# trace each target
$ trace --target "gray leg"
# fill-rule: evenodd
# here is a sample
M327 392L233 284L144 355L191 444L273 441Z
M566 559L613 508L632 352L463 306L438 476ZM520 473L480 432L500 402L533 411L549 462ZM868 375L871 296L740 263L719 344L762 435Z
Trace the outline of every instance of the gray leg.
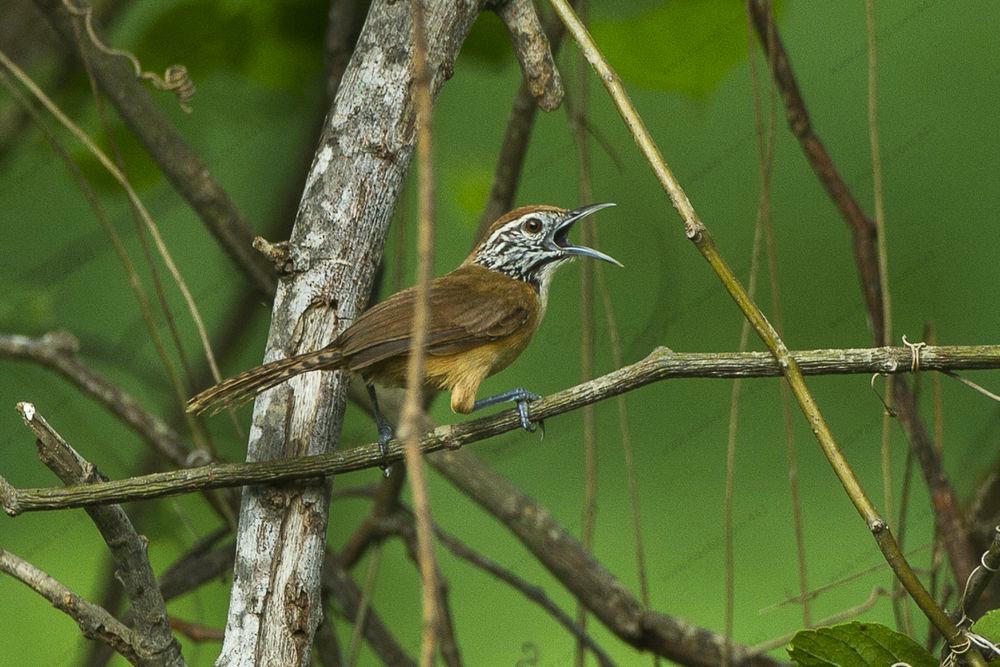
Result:
M381 413L377 400L375 388L373 384L369 383L366 386L370 398L378 432L378 441L383 458L381 466L385 476L389 477L389 466L386 458L388 454L387 443L394 438L394 430Z
M529 415L528 404L531 401L540 400L540 396L523 388L517 388L485 398L476 401L473 407L473 411L500 403L507 402L516 402L522 428L530 432L535 431L535 426L530 419ZM541 428L544 435L544 423L540 421L538 423Z

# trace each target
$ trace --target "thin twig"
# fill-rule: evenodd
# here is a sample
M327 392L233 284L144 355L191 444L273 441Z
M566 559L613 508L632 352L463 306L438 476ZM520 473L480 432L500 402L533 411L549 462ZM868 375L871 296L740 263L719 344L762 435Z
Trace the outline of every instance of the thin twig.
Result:
M114 250L125 271L127 283L137 301L142 319L155 350L162 363L165 374L179 404L183 404L186 400L188 391L183 384L161 338L149 299L142 285L141 280L120 236L112 223L108 212L65 146L43 121L40 115L16 87L5 72L0 71L0 82L25 110L74 179L102 228L108 236ZM193 427L195 423L189 419L189 424ZM192 434L196 432L192 427Z
M816 625L820 627L838 624L861 615L874 607L881 598L892 598L895 594L881 587L875 587L867 599L859 604L818 621ZM749 653L753 655L766 653L786 645L793 639L796 633L794 632L781 637L758 644L749 648Z
M724 260L707 228L697 215L681 186L673 175L629 98L620 80L600 52L587 31L565 0L550 0L553 5L601 78L625 122L681 217L686 234L712 267L734 300L750 321L777 361L830 464L897 576L931 622L955 645L961 642L961 632L929 595L900 552L889 527L871 502L841 451L805 383L801 372L784 343L762 313L751 300Z
M574 636L581 645L592 652L600 665L607 667L614 664L610 657L586 632L583 627L574 622L571 617L550 599L542 588L529 583L513 572L484 555L470 548L455 537L436 526L435 533L438 539L453 555L488 573L507 584L538 605L548 613Z
M876 252L873 242L876 236L875 224L865 214L842 178L825 147L811 125L811 121L771 12L770 0L746 0L758 34L767 49L773 76L781 92L790 129L799 141L808 160L833 201L842 213L852 232L853 248L862 288L877 344L884 344L885 339L882 327L882 309Z
M417 142L419 223L418 230L418 267L412 331L412 345L407 367L407 390L400 421L400 436L404 442L404 458L412 492L416 519L417 558L422 580L423 616L420 667L430 667L434 660L438 636L442 625L441 610L438 604L438 574L431 525L430 504L419 443L421 413L421 400L429 319L429 290L433 272L434 194L432 151L432 124L431 76L428 59L423 0L411 0L414 95L418 133Z
M846 584L860 579L870 574L881 571L889 567L888 563L879 562L874 565L854 572L838 579L819 586L805 593L808 600L815 600L825 593L842 587ZM802 604L802 595L796 595L784 599L760 609L759 614L771 612L791 604ZM931 545L929 543L909 550L906 555L910 557L930 549Z
M78 487L35 489L15 489L8 485L0 491L0 499L7 514L152 498L210 488L219 488L312 478L380 466L383 458L377 442L333 453L250 463L215 463L203 466ZM716 353L675 353L663 348L658 348L645 359L584 383L553 394L532 403L532 415L541 421L667 378L708 377L712 378L773 377L782 375L780 367L771 354L762 352L720 354ZM803 374L869 374L879 372L908 372L910 353L907 348L873 348L868 349L820 350L790 353ZM420 448L424 453L458 448L519 427L520 421L515 410L506 410L490 416L438 428L420 438ZM941 346L923 348L922 370L940 370L946 368L1000 368L1000 346ZM397 439L388 444L387 462L402 459L402 445Z
M119 505L87 508L87 512L100 532L116 564L116 576L121 582L132 604L133 627L143 638L142 644L136 647L144 661L149 660L165 665L184 665L179 646L168 627L165 603L158 587L147 553L147 540L138 534L128 517ZM99 470L77 453L48 423L30 403L19 403L17 407L25 423L38 439L38 451L41 461L48 467L67 485L85 484L104 479Z
M634 553L641 600L644 608L651 609L651 603L642 526L642 516L634 449L631 436L627 404L624 393L615 397L625 469L634 544ZM601 298L612 361L616 367L624 367L623 346L604 266L600 263L593 263L597 291ZM584 228L584 244L600 247L598 228L593 222L588 222ZM579 125L585 130L588 125L588 116L584 113L578 116ZM658 656L654 656L653 662L654 666L659 665ZM581 67L585 67L586 61L580 58Z
M457 642L449 601L449 584L441 572L437 569L434 580L436 587L434 591L438 613L437 626L437 640L442 660L447 667L461 667L462 661ZM400 506L393 514L381 517L376 520L376 530L381 538L391 534L400 537L412 562L419 568L421 567L414 513Z
M337 562L335 557L328 551L322 569L322 584L324 591L328 591L339 603L341 611L348 619L357 619L362 593L357 585L346 571ZM415 661L407 655L374 610L370 608L363 626L363 634L376 655L384 664L402 667L412 667L416 665Z
M232 533L227 526L204 537L191 547L162 573L159 579L159 587L164 599L168 601L190 592L211 581L218 580L231 568L235 555L235 543L229 543L219 547L214 547L218 542Z
M0 548L0 570L17 579L47 599L56 608L70 616L78 625L85 637L102 640L133 664L143 664L137 650L143 638L137 632L127 627L102 608L86 600L35 566L8 551Z
M725 591L724 631L726 639L723 656L723 665L729 665L734 625L735 599L735 559L734 528L735 464L742 380L736 378L731 385L730 408L727 432L725 484L723 511ZM759 264L763 233L763 207L759 205L757 218L754 230L747 287L748 297L754 299L759 271ZM740 333L738 350L743 353L748 346L750 330L750 320L743 318Z
M73 336L65 332L52 332L37 338L15 335L0 335L0 357L31 361L56 372L85 394L98 402L138 434L162 457L176 466L185 466L192 451L176 432L156 415L145 408L132 396L121 389L78 358L77 353L79 344Z
M221 642L224 637L224 631L220 628L216 628L193 622L184 620L174 616L169 617L169 624L171 628L179 633L189 640L196 643L213 642Z
M986 389L980 385L951 371L942 371L943 374L953 378L968 387L994 401L1000 401L1000 396Z
M354 622L354 627L349 641L346 665L353 667L357 664L357 660L361 645L362 631L366 622L380 567L382 550L380 545L376 545L368 565L364 586L361 590L361 596Z
M994 532L994 537L990 546L981 556L980 563L970 574L966 582L956 615L958 624L970 620L969 615L971 608L975 605L1000 566L1000 526L997 526Z
M888 258L881 159L877 117L877 60L876 33L873 0L865 0L868 67L868 124L870 145L877 246L879 289L882 299L882 340L877 342L884 344L893 339L892 330L891 292L889 288ZM891 426L891 421L894 414L892 386L896 378L886 377L885 408L882 412L880 457L883 492L883 506L887 521L894 526L899 536L900 548L903 548L902 507L898 521L894 521ZM907 631L904 611L908 606L904 597L894 595L892 601L897 624L903 632ZM890 584L894 593L899 590L899 581L892 576Z
M902 427L912 445L912 449L923 472L934 509L935 522L939 527L944 549L957 581L964 581L976 564L976 555L972 550L960 505L941 465L941 461L934 452L930 437L923 422L917 414L916 398L903 381L896 381L894 385L895 401L894 405Z

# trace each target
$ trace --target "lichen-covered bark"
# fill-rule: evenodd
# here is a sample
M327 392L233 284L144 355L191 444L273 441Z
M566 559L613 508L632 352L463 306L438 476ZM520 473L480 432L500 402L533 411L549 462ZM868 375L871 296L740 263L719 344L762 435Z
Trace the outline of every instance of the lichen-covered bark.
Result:
M292 273L281 280L274 304L265 361L321 347L350 323L364 305L394 207L410 160L415 138L412 89L409 3L375 0L322 133L290 239ZM282 488L250 487L243 492L233 590L220 665L307 665L314 632L321 619L319 576L323 558L329 501L327 484L313 483ZM340 373L305 374L257 398L248 446L248 461L331 451L338 444L347 379ZM451 72L456 54L484 0L431 0L426 4L428 49L436 91Z

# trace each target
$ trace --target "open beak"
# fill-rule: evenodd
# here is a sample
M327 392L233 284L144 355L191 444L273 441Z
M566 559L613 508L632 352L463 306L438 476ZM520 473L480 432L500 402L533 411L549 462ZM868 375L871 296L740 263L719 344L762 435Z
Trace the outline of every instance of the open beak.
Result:
M567 254L584 256L608 262L622 267L622 264L610 256L588 247L572 245L567 238L573 224L595 212L616 205L612 203L599 203L584 206L569 212L566 217L556 228L553 234L552 241L561 251Z

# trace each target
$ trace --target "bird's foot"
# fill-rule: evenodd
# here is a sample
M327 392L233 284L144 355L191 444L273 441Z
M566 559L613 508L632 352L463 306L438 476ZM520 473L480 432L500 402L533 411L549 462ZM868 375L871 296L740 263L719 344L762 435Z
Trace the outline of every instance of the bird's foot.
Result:
M476 401L472 410L476 410L503 402L515 402L522 428L529 432L535 432L536 426L529 416L529 402L540 400L541 396L524 388L517 388ZM540 428L544 437L544 422L540 420L536 423Z
M385 477L389 477L390 473L390 464L388 460L388 444L394 437L394 432L391 426L384 422L378 425L378 442L382 457L382 461L380 467Z
M389 477L390 473L390 465L388 461L388 444L394 437L393 427L389 424L380 411L375 388L373 384L369 383L366 386L369 395L378 432L378 442L382 456L381 468L385 477Z

